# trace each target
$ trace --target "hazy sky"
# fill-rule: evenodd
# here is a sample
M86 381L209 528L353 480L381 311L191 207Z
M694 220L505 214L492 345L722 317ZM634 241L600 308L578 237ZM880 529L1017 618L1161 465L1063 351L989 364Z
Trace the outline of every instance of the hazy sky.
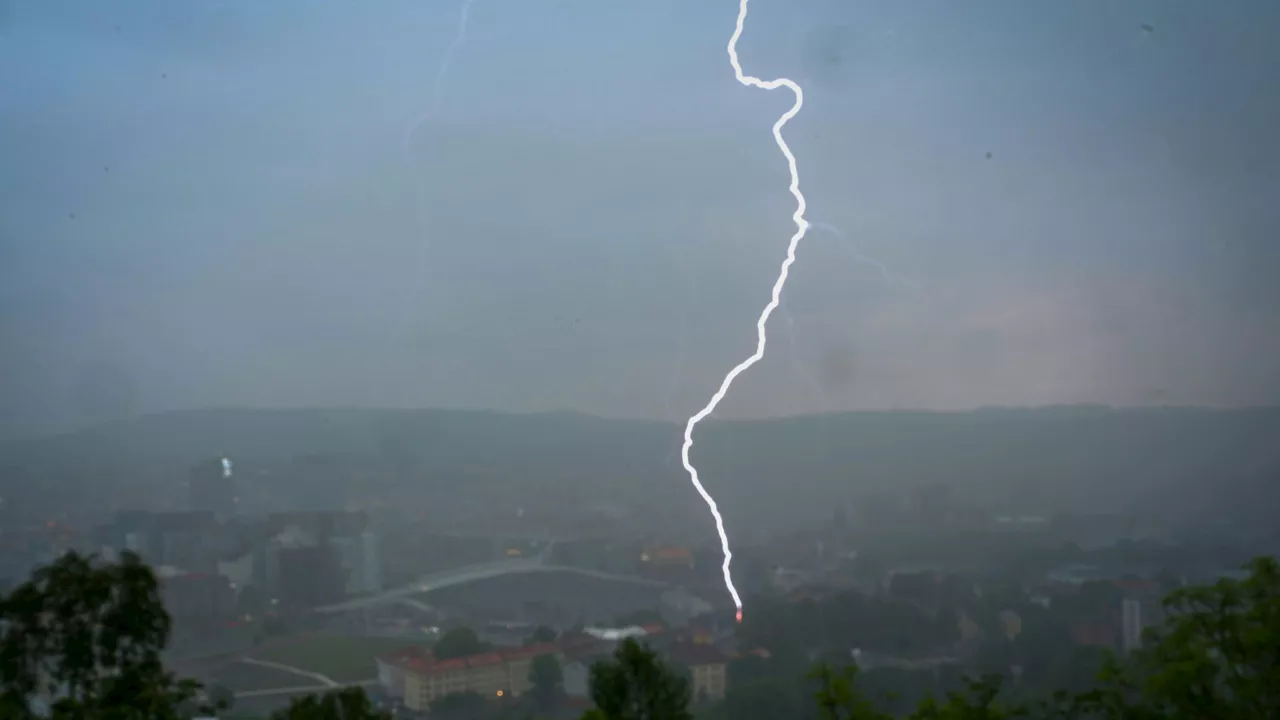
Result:
M724 372L753 349L754 327L791 233L786 168L768 129L792 98L736 85L725 53L737 0L474 0L468 36L448 74L440 116L404 139L430 106L436 72L458 25L458 0L0 1L0 435L30 434L127 412L213 405L465 406L516 410L575 409L610 415L680 418L702 406ZM965 0L754 0L740 49L747 71L767 78L787 74L806 85L806 108L788 128L813 219L843 228L805 239L764 362L739 381L721 415L768 415L847 408L951 408L1079 402L1234 405L1280 402L1280 140L1280 4L1270 0ZM889 282L857 253L878 258L904 280Z

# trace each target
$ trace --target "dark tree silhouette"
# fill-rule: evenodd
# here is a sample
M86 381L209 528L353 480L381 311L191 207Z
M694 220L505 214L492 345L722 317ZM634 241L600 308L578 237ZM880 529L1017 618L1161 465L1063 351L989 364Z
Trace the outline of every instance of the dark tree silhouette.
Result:
M532 686L530 693L531 699L537 708L544 712L550 712L558 702L563 692L563 669L560 663L554 655L544 654L534 658L529 666L528 679Z
M271 720L392 720L393 716L390 712L376 709L362 688L352 687L332 691L323 695L315 695L292 699L288 708L276 712L271 715Z
M480 653L488 650L491 646L481 641L473 629L466 627L459 627L445 633L435 644L432 651L435 657L441 659L451 659Z
M533 632L525 641L525 646L530 646L553 642L557 636L556 632L552 628L545 626L538 626Z
M648 646L642 646L632 639L627 639L617 648L612 659L596 663L590 670L591 695L595 708L585 716L595 720L693 720L690 708L692 697L689 680L681 673L663 663Z
M18 719L37 717L42 710L55 719L177 720L195 708L199 684L180 680L164 671L160 656L170 633L170 618L163 606L156 577L135 553L124 553L119 563L100 563L95 557L69 553L50 565L37 570L30 579L0 600L0 717Z

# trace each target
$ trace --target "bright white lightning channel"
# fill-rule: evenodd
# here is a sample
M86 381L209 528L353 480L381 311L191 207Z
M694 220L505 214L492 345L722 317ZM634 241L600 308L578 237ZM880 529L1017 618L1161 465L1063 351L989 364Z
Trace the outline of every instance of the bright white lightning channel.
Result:
M804 217L806 201L800 190L796 159L782 136L782 129L803 107L803 91L799 85L787 78L764 81L756 77L745 75L740 64L736 46L742 32L748 9L748 0L741 0L735 30L728 44L727 50L737 81L743 85L768 90L784 87L792 91L795 98L794 104L773 126L774 139L788 163L790 174L790 191L798 203L793 218L797 229L789 241L786 256L781 265L779 274L773 286L770 299L757 320L757 344L755 352L728 372L718 389L707 404L687 421L681 455L683 464L693 485L707 504L714 518L724 556L722 567L725 584L737 609L737 620L742 621L742 602L732 579L730 568L732 554L722 518L715 501L702 485L697 471L689 459L693 433L698 423L713 412L726 395L734 380L741 374L763 358L767 342L766 325L772 313L779 305L790 267L795 261L796 251L810 224Z

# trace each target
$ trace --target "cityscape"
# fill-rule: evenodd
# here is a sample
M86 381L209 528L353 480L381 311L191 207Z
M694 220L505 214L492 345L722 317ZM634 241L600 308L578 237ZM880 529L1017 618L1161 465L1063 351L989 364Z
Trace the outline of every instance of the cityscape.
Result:
M941 0L387 0L361 3L306 0L0 0L0 720L1277 720L1280 716L1280 234L1280 2Z

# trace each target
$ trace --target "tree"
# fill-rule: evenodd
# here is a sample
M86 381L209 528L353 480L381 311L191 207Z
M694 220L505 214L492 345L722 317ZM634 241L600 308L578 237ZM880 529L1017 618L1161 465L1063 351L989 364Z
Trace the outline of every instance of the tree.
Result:
M732 686L727 691L724 703L724 716L733 720L771 720L775 718L786 718L809 717L803 687L787 678L777 677L775 678L759 679Z
M376 709L364 690L358 687L350 687L332 691L322 695L312 695L292 699L288 708L277 711L270 716L271 720L392 720L393 716L390 712Z
M530 694L533 701L540 711L548 712L554 708L562 692L563 679L563 668L555 656L550 654L536 656L531 662L528 673L528 679L532 686Z
M1112 657L1102 672L1100 688L1081 697L1081 705L1091 711L1124 720L1171 717L1226 718L1245 720L1280 717L1280 665L1276 661L1280 640L1280 567L1274 557L1261 557L1246 566L1250 573L1244 580L1224 579L1210 586L1182 588L1171 593L1162 603L1169 619L1164 627L1149 632L1145 639L1147 647L1126 664Z
M528 638L524 642L525 647L553 642L557 638L557 633L552 628L545 626L538 626Z
M448 659L468 656L480 653L490 649L489 645L481 641L475 631L467 627L459 627L447 632L437 641L432 649L434 656L439 659Z
M1280 717L1280 667L1276 662L1276 648L1280 648L1280 564L1273 558L1260 558L1251 562L1247 579L1222 580L1211 586L1177 589L1164 600L1167 624L1145 636L1146 649L1122 660L1111 653L1093 689L1076 695L1074 687L1096 662L1094 651L1077 652L1044 674L1055 678L1059 690L1033 704L1011 702L998 675L966 680L964 691L926 697L904 716L906 720L1011 720L1018 718L1053 720L1164 720L1168 718L1189 718L1258 720ZM742 663L733 666L727 700L716 712L745 720L819 716L823 720L890 720L893 716L866 700L865 684L876 671L862 675L855 666L837 671L820 664L808 676L817 686L811 707L791 696L800 686L777 676L761 677L762 665ZM611 661L592 668L592 696L597 706L583 720L689 718L687 680L659 663L650 651L628 640ZM799 617L822 608L811 604L790 617L796 629L808 629ZM819 625L839 629L839 614L819 618ZM1094 588L1099 596L1109 591L1099 585ZM942 687L957 687L949 680ZM748 617L759 615L760 606Z
M854 690L854 682L858 672L857 666L848 666L837 671L825 664L819 664L809 673L809 678L817 682L818 688L814 694L818 709L818 717L822 720L890 720L890 717L875 710L872 704Z
M636 643L634 639L627 639L616 650L612 659L596 663L590 670L590 690L595 709L583 717L598 720L692 720L693 716L689 709L692 701L690 682L678 671L659 660L652 650Z
M160 655L169 637L171 621L161 602L157 578L135 553L125 552L118 563L100 563L94 557L70 553L33 573L31 579L0 599L0 717L18 719L37 717L37 705L42 698L52 699L47 714L54 719L107 718L114 720L176 720L195 705L199 684L179 679L164 671Z
M221 685L211 685L206 688L205 693L211 706L225 710L229 710L233 708L235 700L235 694L231 689Z

